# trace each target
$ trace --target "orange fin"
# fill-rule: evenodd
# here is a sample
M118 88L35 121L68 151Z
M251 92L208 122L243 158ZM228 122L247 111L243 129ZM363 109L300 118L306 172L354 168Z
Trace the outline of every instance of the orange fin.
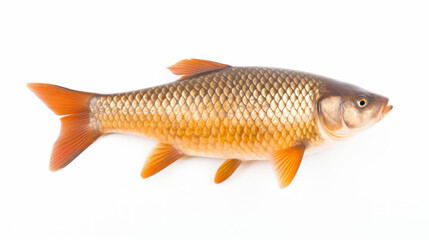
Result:
M182 80L191 76L194 75L205 72L210 71L218 70L230 67L230 65L228 65L216 62L206 60L194 59L184 59L169 67L168 68L173 74L178 75L184 75L178 80Z
M302 158L305 151L305 147L300 145L298 146L291 147L284 149L280 150L274 153L271 160L274 170L277 175L280 188L285 188L291 183L295 176L301 163Z
M46 105L58 115L68 115L61 118L61 131L59 136L53 147L50 163L50 171L56 171L65 167L101 135L95 126L91 125L88 104L89 99L93 94L71 90L50 84L32 83L27 85Z
M50 84L36 83L30 83L26 85L57 115L65 115L84 112L89 112L88 103L89 97L95 94L71 90L58 86Z
M186 155L180 151L172 146L172 145L160 143L153 149L151 153L147 159L145 164L141 172L141 178L147 178L157 173L165 168L177 160Z
M80 113L66 116L61 118L61 130L60 135L54 145L51 156L50 167L50 171L56 171L61 169L68 165L72 161L101 135L97 130L91 127L89 115L88 113Z
M227 159L218 169L215 176L214 182L217 184L218 184L224 181L230 177L235 171L238 168L242 161L237 159Z

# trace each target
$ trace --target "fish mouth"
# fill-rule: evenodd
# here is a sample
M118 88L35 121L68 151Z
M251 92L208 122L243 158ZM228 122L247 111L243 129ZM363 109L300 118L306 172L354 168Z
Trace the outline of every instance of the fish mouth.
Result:
M388 100L389 102L388 98L382 106L377 117L377 121L379 121L385 117L393 108L393 106L392 105L388 105Z

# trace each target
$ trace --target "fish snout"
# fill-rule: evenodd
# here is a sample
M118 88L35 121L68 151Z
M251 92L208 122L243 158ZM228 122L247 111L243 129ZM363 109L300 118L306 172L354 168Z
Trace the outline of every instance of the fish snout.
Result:
M385 117L383 116L386 116L393 108L393 106L392 105L388 105L389 99L387 98L385 98L385 100L381 108L380 109L380 110L377 117L377 121L379 121Z

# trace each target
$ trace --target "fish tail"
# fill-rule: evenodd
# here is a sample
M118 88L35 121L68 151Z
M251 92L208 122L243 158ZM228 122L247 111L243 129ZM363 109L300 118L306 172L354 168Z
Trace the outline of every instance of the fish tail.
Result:
M95 94L71 90L55 85L39 83L31 83L26 85L56 114L61 116L61 130L58 138L54 145L51 156L50 165L50 171L56 171L65 167L98 138L102 134L93 123L91 123L89 104L91 97L97 95Z

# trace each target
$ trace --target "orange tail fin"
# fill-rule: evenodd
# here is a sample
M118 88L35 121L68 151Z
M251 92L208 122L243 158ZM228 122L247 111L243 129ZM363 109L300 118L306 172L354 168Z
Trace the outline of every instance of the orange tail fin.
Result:
M96 94L75 91L54 85L38 83L31 83L27 86L57 115L66 115L61 118L61 131L59 136L53 147L50 163L50 171L56 171L65 167L100 136L101 134L90 122L90 114L88 105L90 97Z

